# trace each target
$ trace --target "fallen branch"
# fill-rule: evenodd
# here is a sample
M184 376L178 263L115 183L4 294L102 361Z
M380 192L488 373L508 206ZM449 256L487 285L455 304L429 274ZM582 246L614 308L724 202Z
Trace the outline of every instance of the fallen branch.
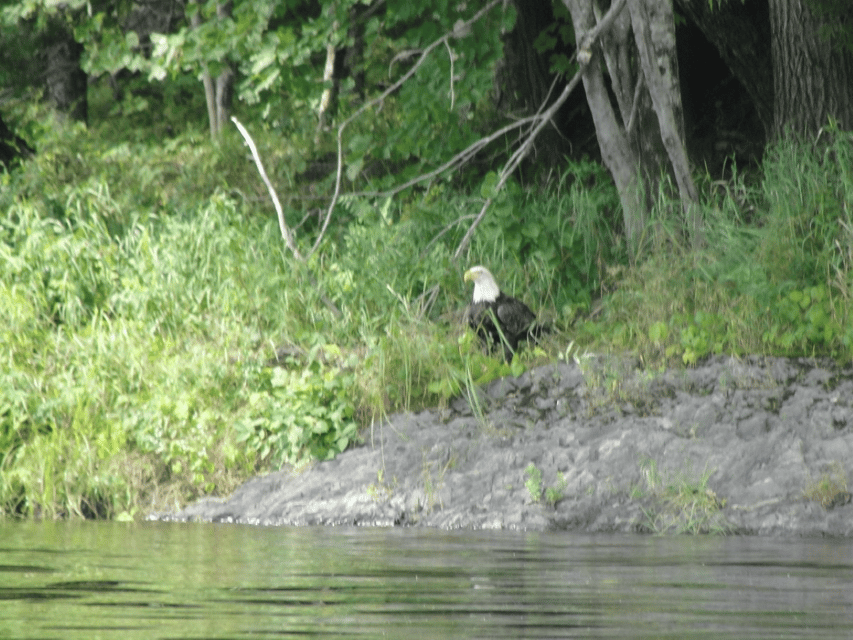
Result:
M518 149L513 153L500 173L498 181L494 188L495 192L499 191L510 176L529 152L537 135L550 121L580 81L581 77L580 70L566 86L555 102L537 118L537 122L526 139ZM477 227L481 222L493 201L491 196L484 202L483 206L466 233L453 255L451 260L456 261L467 248Z

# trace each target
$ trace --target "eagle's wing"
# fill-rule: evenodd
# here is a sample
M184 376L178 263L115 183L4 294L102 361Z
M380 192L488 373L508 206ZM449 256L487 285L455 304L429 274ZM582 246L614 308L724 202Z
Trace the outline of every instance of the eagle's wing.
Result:
M507 337L511 339L520 337L528 330L535 319L535 314L522 302L514 297L503 295L496 307L496 314L501 324L504 331L508 334Z

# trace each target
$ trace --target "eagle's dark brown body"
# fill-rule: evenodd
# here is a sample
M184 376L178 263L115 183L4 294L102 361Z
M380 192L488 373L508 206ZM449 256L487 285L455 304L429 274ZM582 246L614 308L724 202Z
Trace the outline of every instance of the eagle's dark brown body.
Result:
M482 266L472 268L465 273L465 281L472 280L475 286L473 300L466 311L466 320L486 344L502 347L506 361L510 362L521 342L539 336L542 328L535 323L536 316L523 302L500 291L491 273Z

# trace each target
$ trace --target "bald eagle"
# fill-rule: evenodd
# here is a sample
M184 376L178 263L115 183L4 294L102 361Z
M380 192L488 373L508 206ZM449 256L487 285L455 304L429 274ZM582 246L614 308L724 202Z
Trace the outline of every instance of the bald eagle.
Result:
M506 362L510 362L520 343L543 334L543 327L536 324L535 314L521 301L502 292L491 273L484 266L474 266L464 273L464 281L473 281L474 285L472 302L466 310L465 316L468 323L486 344L502 345Z

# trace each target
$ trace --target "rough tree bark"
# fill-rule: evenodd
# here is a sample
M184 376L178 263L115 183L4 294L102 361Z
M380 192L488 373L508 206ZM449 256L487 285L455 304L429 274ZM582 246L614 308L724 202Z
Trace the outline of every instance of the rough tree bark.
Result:
M592 113L603 161L614 178L623 210L623 222L629 251L634 254L646 223L647 211L643 201L638 171L639 159L629 140L624 126L617 116L609 97L600 58L600 48L596 46L593 50L580 49L578 57L583 69L582 80L589 105ZM595 27L596 21L593 5L590 0L563 0L571 14L577 41L581 47L587 33Z
M632 24L644 80L648 87L654 109L658 119L661 139L666 150L677 185L694 245L702 244L701 222L698 206L698 192L693 181L687 157L680 89L678 77L674 14L671 0L637 0L629 3Z
M853 52L841 47L833 46L832 42L820 35L822 23L804 0L770 0L771 51L773 62L774 99L773 120L773 133L776 138L790 132L796 135L814 136L830 117L837 121L840 127L847 130L853 128Z
M649 93L644 84L644 76L636 62L636 45L633 37L630 11L620 11L611 28L601 35L601 51L606 64L611 89L614 95L626 136L635 156L640 179L641 193L645 211L650 209L658 192L662 168L667 164L667 153L661 138L660 130ZM596 12L596 21L601 17Z
M614 178L622 205L626 239L631 255L636 256L647 219L649 204L644 195L657 195L657 177L666 169L675 177L694 243L701 243L701 224L695 204L699 198L691 176L686 152L675 46L675 27L671 0L632 0L626 4L615 0L611 7L623 5L611 30L598 46L588 50L583 45L585 36L596 24L596 14L600 12L594 0L563 0L571 13L579 48L578 59L582 67L584 86L592 112L603 160ZM619 110L618 118L609 93L601 63L602 57L608 67L612 88ZM649 118L651 103L657 128Z
M324 85L318 109L318 119L316 133L318 137L324 126L326 114L332 103L335 91L333 84L333 78L335 67L336 49L333 38L339 27L338 21L334 20L332 26L332 31L326 46L326 58L322 80ZM332 2L326 9L330 17L334 16L336 8L336 3ZM315 138L315 142L319 142L319 138Z
M533 114L544 105L551 105L560 91L554 89L554 77L548 66L548 58L535 49L534 44L537 37L555 20L553 10L549 4L538 0L512 0L516 10L516 20L513 28L502 35L503 55L496 71L494 87L496 108L512 117L525 117ZM557 129L565 125L562 121L544 129L535 141L536 164L546 167L559 166L571 149L570 141Z
M773 134L773 83L772 60L770 50L770 26L767 0L752 0L741 2L710 3L706 0L676 0L679 8L696 24L706 38L717 50L725 64L747 92L755 108L767 139Z

